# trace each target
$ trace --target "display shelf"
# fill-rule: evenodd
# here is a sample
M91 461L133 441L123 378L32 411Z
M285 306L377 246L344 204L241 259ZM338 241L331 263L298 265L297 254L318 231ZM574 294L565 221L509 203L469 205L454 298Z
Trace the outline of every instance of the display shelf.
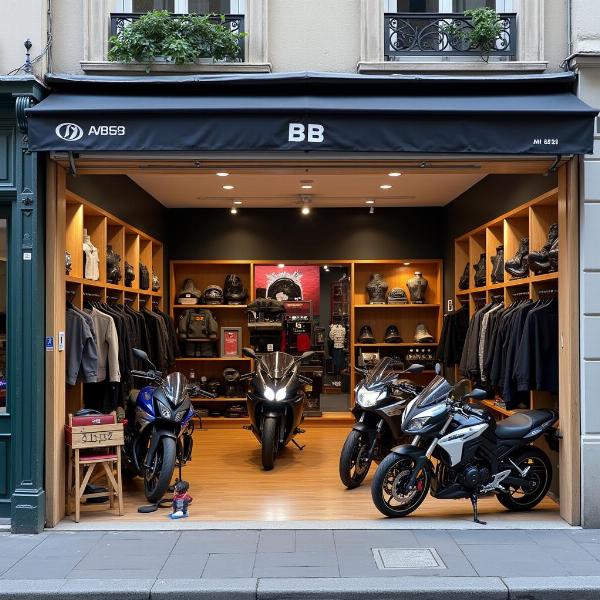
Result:
M127 287L123 285L107 283L99 280L92 280L69 275L65 277L65 283L73 283L85 286L99 288L107 289L146 296L162 297L162 291L155 292L151 290L143 290L136 288Z
M438 345L437 342L425 343L409 342L393 343L376 343L378 342L370 344L366 343L355 343L353 347L360 348L364 348L393 347L435 347Z
M186 305L184 304L175 304L171 306L174 309L186 309L195 308L213 310L229 309L230 310L236 309L245 310L247 309L247 305L223 305L221 304L217 305L195 304Z
M508 280L503 283L493 284L478 288L473 288L465 290L455 290L455 296L462 296L472 294L480 294L487 291L501 290L507 287L510 287L526 285L532 283L551 281L558 281L559 277L559 272L553 272L545 274L528 276L520 279Z
M484 405L488 408L501 414L505 416L512 416L516 412L499 406L492 400L481 400L480 403Z
M356 304L354 307L357 309L408 309L412 308L413 309L424 308L439 309L441 304L422 304L408 303L406 304Z
M205 357L207 358L199 357L180 357L175 359L178 362L215 362L219 361L223 362L242 361L250 361L253 359L246 357ZM215 340L210 340L213 342Z

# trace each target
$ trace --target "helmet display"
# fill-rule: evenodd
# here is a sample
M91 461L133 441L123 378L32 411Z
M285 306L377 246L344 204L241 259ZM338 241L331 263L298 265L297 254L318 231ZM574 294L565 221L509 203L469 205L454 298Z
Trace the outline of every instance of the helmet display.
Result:
M414 338L416 342L421 343L430 343L434 342L434 337L430 333L427 328L425 324L421 323L416 326Z
M106 256L107 266L107 282L114 284L118 284L121 279L122 279L120 261L121 261L121 257L118 253L114 251L111 245L107 245L107 252Z
M302 300L302 291L299 285L289 277L281 277L275 281L268 287L267 296L282 302L288 300Z
M407 304L408 300L406 292L402 288L398 287L394 287L388 294L387 301L390 304Z
M158 276L154 270L153 268L152 273L152 291L156 292L160 290L160 281Z
M191 279L186 279L183 284L181 291L179 292L177 302L180 304L187 304L192 305L198 303L202 295L200 291L196 287L194 281Z
M384 339L385 343L400 343L403 341L401 335L400 337L399 331L397 326L392 324L388 326L386 330Z
M205 304L210 305L214 305L223 304L223 290L220 286L212 284L212 285L207 286L203 293L203 300Z
M220 379L216 378L212 378L208 380L207 385L207 389L209 392L218 396L221 388L221 383Z
M242 279L236 274L230 274L226 276L224 284L224 296L226 304L237 305L244 303L248 295L246 290L244 289Z
M125 264L125 286L128 287L132 287L133 282L135 279L135 271L133 266L126 261Z
M369 325L363 325L359 331L358 340L359 343L375 343L376 341L371 328Z
M235 398L243 396L241 389L240 375L239 371L231 367L227 367L229 368L224 369L223 373L225 392L224 394L226 397Z

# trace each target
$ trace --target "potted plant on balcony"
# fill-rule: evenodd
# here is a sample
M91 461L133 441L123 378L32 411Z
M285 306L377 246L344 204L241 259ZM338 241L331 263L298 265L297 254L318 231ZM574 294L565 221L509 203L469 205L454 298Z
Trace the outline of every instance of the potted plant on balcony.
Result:
M495 10L487 7L464 11L464 17L469 21L449 21L442 24L440 30L448 39L452 47L460 46L464 49L475 49L479 51L483 60L487 62L491 51L497 48L498 42L503 40L502 36L505 30L503 20Z
M112 61L129 63L133 62L148 63L146 71L150 71L150 64L154 62L170 62L178 65L197 62L208 59L216 61L236 61L240 54L239 39L246 34L233 32L224 25L224 16L215 23L215 15L173 15L167 11L158 10L149 12L125 27L120 32L109 39L108 59Z

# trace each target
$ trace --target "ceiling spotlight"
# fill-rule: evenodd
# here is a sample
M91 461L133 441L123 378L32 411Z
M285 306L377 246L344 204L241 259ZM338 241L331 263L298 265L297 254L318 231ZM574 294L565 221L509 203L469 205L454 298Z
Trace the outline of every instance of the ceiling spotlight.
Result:
M232 203L235 205L241 205L242 203L242 201L238 200L236 200Z
M409 266L412 264L409 262L404 262L403 265L405 266Z
M285 264L284 263L280 263L276 266L278 266L278 268L284 268L285 266Z
M401 173L399 172L391 172L387 174L391 177L397 177L401 176Z
M369 214L374 214L375 210L375 207L374 206L370 206L369 210Z
M312 189L313 186L309 184L306 184L301 186L302 189Z
M232 215L236 215L238 211L236 207L234 206L232 206L230 210L230 212Z
M310 207L311 197L309 196L302 196L301 198L303 206L302 205L301 213L304 215L309 215L311 211Z
M382 189L387 190L392 188L392 185L386 184L378 186Z
M234 188L234 186L232 185L225 185L223 186L222 186L224 190L233 190Z
M301 213L304 215L306 215L310 214L310 208L309 206L305 206L301 209Z
M375 203L375 201L371 199L372 200L366 200L366 202L364 202L368 205L371 205Z
M229 176L229 173L227 172L218 172L215 174L219 177L225 177Z

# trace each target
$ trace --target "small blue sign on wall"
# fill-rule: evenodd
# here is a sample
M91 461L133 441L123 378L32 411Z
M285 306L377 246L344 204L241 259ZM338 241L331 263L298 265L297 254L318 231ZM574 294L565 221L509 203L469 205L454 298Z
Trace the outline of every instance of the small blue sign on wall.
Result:
M49 337L45 337L45 351L50 352L54 351L54 337L52 336L47 336Z

